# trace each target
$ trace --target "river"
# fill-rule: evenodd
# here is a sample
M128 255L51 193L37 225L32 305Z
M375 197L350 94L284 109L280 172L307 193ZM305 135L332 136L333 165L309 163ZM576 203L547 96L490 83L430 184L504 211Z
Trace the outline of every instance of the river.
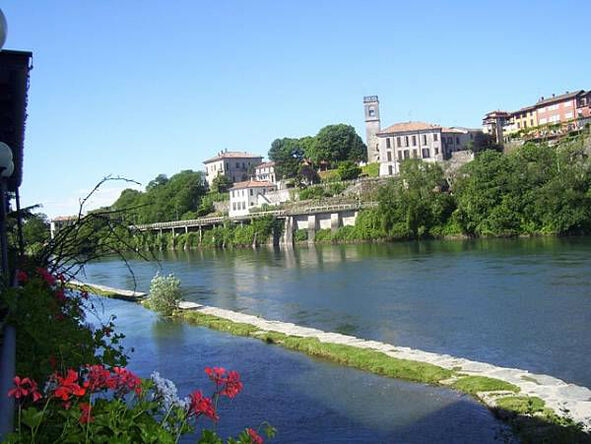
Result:
M173 273L181 279L185 299L215 306L370 339L548 374L591 388L591 336L588 331L591 320L591 238L542 238L511 240L441 241L312 247L295 249L219 250L161 253L159 265L131 258L138 290L147 290L154 272ZM268 366L284 370L291 380L299 380L284 397L278 387L264 393L272 399L283 397L286 403L312 402L312 407L287 415L308 423L329 421L336 414L328 436L383 440L413 437L426 423L434 424L433 433L450 424L448 420L437 421L433 419L460 406L474 414L482 409L464 397L451 402L455 392L381 378L334 366L250 340L154 320L153 315L132 304L108 301L115 312L132 310L143 323L141 339L133 328L128 343L137 348L131 363L141 369L157 367L157 359L168 369L166 375L171 378L192 362L199 368L217 363L202 360L199 352L219 356L221 361L232 358L232 366L250 373L256 391L262 394L253 354ZM85 280L116 287L133 288L134 280L120 260L114 258L88 265ZM481 412L485 426L474 427L493 439L494 422L486 412ZM186 340L199 349L194 358L181 350ZM458 443L458 436L471 437L468 431L455 435L451 429L445 440ZM391 412L412 418L403 424L390 417ZM411 392L422 399L418 411L413 406ZM154 333L155 325L165 325L166 336ZM263 371L259 380L268 382L275 379ZM120 319L126 331L130 314ZM267 407L266 411L280 412L280 406ZM378 407L367 413L368 404L377 403ZM144 349L158 349L158 356ZM368 385L377 389L371 397ZM388 394L375 400L377 392ZM285 430L298 430L294 423ZM283 416L274 419L283 425ZM310 433L306 442L314 442Z

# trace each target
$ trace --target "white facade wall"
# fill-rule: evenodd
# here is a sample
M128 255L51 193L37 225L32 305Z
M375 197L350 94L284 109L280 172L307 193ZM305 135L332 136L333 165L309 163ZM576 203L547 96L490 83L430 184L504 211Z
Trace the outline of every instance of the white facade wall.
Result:
M261 186L239 188L230 190L229 217L231 217L248 215L251 209L259 206L259 199L276 188L271 185L267 187Z
M257 167L255 170L255 180L260 181L266 181L276 183L276 176L274 166L265 166L263 167Z

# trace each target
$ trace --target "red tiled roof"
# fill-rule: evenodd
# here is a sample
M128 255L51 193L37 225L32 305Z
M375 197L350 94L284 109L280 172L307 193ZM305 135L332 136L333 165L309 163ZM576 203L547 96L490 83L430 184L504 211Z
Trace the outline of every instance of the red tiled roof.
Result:
M580 94L586 92L583 90L579 90L577 91L571 92L556 96L547 98L545 99L541 99L537 102L535 106L539 106L560 101L571 99L579 95Z
M229 189L233 190L235 189L254 188L271 187L275 187L275 184L272 183L267 181L257 181L251 180L249 181L239 182L233 185L235 186Z
M423 122L401 122L390 126L380 131L377 135L386 134L390 134L402 132L416 131L425 130L437 129L441 129L441 126L434 124Z
M257 169L269 167L273 167L275 166L275 162L271 161L267 162L265 162L260 164L255 167Z
M208 159L203 162L204 164L219 160L226 159L243 159L241 158L247 159L258 158L262 159L263 156L258 155L245 152L233 152L227 151L229 152L224 152L218 153L215 157Z

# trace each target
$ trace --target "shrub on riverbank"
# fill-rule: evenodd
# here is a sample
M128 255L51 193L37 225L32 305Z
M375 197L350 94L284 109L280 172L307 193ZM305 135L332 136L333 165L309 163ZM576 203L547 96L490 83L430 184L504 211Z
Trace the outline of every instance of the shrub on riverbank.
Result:
M146 305L155 311L166 316L170 316L177 307L179 302L181 299L180 280L173 275L163 276L157 274L151 281L149 295L148 299L146 299Z

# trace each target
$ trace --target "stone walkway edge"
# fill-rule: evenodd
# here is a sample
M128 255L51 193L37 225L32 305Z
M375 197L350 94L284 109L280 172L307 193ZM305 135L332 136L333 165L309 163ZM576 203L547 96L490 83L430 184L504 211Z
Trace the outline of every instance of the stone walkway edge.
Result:
M526 370L502 367L483 362L474 361L445 354L433 353L405 347L397 346L373 340L366 340L351 336L319 330L314 328L299 326L293 323L269 320L256 316L215 307L202 305L193 302L181 301L178 307L183 310L196 310L201 313L214 316L235 322L253 325L263 331L271 331L293 336L313 337L324 343L342 344L354 347L377 350L391 357L433 364L446 369L459 371L467 375L482 376L499 379L520 387L521 391L517 396L535 396L545 401L546 406L554 410L557 414L562 415L563 410L567 409L570 416L575 422L582 422L587 430L591 430L591 389L572 384L551 376L532 373ZM494 391L479 394L480 399L489 406L494 407L496 398ZM505 392L499 393L499 397L509 395Z

